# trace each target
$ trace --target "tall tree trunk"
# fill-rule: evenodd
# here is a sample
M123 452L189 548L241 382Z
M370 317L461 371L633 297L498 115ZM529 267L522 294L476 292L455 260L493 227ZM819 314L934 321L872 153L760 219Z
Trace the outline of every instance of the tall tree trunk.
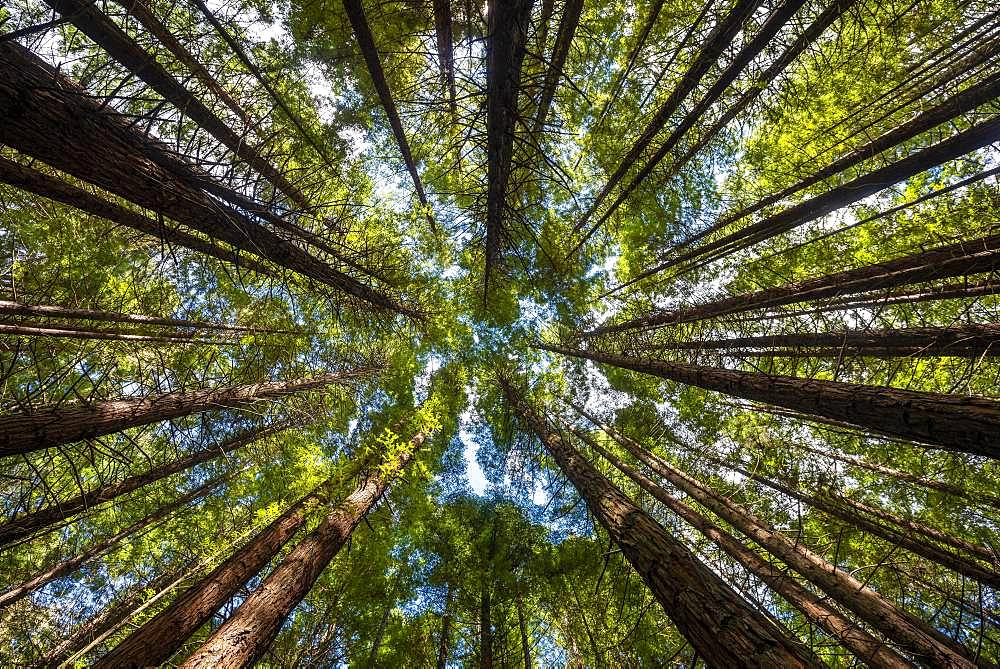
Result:
M523 597L519 588L516 598L516 605L521 642L524 669L532 669L533 666L531 658L530 646L525 617Z
M724 93L746 68L771 42L776 35L792 18L805 3L805 0L784 0L779 7L775 10L756 34L740 50L711 87L693 108L688 112L663 143L619 194L598 220L597 225L602 225L627 198L652 172L667 155L675 147L686 132L695 126L701 117Z
M877 536L950 570L994 588L1000 587L1000 573L926 541L930 539L951 545L961 550L974 554L977 558L990 561L997 558L987 549L876 508L832 493L818 494L806 493L786 481L770 479L738 465L728 464L726 466L748 478L815 508L871 535ZM865 515L866 513L881 519L882 524ZM912 534L922 535L926 539L922 540Z
M918 174L987 146L1000 139L1000 118L995 118L969 128L947 139L918 151L889 165L859 176L826 192L776 213L717 240L703 244L658 266L654 273L712 253L707 262L716 260L793 229L813 220L863 199ZM989 87L989 96L995 97L1000 91L1000 76Z
M421 204L427 208L428 203L397 108L383 70L380 58L365 12L362 0L341 0L377 93L388 118L393 133ZM433 225L433 218L428 216L429 222Z
M362 481L358 487L309 534L293 548L257 589L240 606L181 666L185 669L221 669L250 666L265 653L287 617L306 595L327 565L339 551L356 527L370 510L424 442L425 436L419 432L400 453L384 463Z
M440 638L437 658L436 669L445 669L449 658L451 633L452 615L452 604L453 594L451 582L447 586L444 611L442 615L441 626L441 634Z
M368 669L375 669L377 665L378 656L382 646L385 631L391 612L395 605L395 601L391 601L386 604L375 636L372 642L372 646L369 655L367 665Z
M539 345L544 350L582 358L742 398L842 421L877 432L961 452L1000 458L1000 446L994 437L1000 430L1000 402L991 399L906 390L833 381L782 376L636 358L600 352L584 351L557 346Z
M325 374L303 380L266 382L222 388L175 392L135 399L127 399L98 402L86 405L68 404L40 407L30 412L0 416L0 456L21 454L114 433L133 427L186 416L210 410L246 408L261 400L280 398L291 394L325 387L334 383L343 383L372 374L372 369L361 368L341 373Z
M504 231L504 220L513 153L515 123L518 116L518 98L521 86L521 77L527 37L530 29L530 18L534 0L490 0L488 8L487 73L487 208L484 281L484 305L487 299L490 283L491 272L499 259L502 238Z
M170 318L153 317L145 315L121 313L97 310L73 308L54 305L31 305L14 301L0 300L0 317L20 316L82 320L122 323L151 326L165 326L196 329L223 330L256 333L283 334L307 334L303 331L291 330L262 329L251 326L236 326L209 322Z
M913 351L927 355L1000 356L1000 324L974 324L948 327L930 327L874 330L847 330L839 332L781 334L724 339L671 342L649 346L649 350L770 349L780 347L792 348L797 350L818 347L834 347L830 350L842 350L846 353L901 350L900 355L911 355ZM762 355L781 355L783 352L763 351Z
M573 233L581 230L611 192L638 161L644 150L648 147L691 92L697 86L723 53L730 45L745 23L760 4L760 0L739 0L708 36L699 52L668 97L659 107L643 132L622 159L584 215L574 224ZM599 223L591 228L567 255L575 253L598 228Z
M449 97L449 108L452 114L457 113L457 99L454 63L453 34L452 25L453 21L450 0L433 0L433 5L435 20L435 33L441 76Z
M115 499L176 473L181 472L284 430L288 426L273 426L243 433L222 442L174 460L145 473L128 477L117 483L107 484L76 497L70 498L21 516L0 525L0 547L31 535L49 526L85 510Z
M791 186L764 198L752 205L722 219L695 237L699 239L728 226L766 207L779 202L827 178L857 165L887 150L906 142L931 129L967 113L1000 96L1000 76L995 75L969 87L916 116L909 121L897 126L866 144L853 150Z
M824 598L813 593L722 529L671 495L663 488L607 451L581 432L573 430L574 434L645 490L718 546L726 553L783 597L804 615L807 620L823 629L868 666L885 669L903 669L911 664L848 618Z
M164 224L96 196L59 179L0 157L0 181L71 206L119 225L123 225L159 239L255 272L268 276L277 276L275 272L251 257L241 257L236 251L221 247L175 227Z
M479 619L480 635L480 669L493 669L492 628L491 603L491 589L487 579L484 579L481 589L480 602L480 615Z
M305 523L311 510L328 502L332 483L328 480L314 491L294 504L198 583L193 586L166 608L133 632L110 652L91 666L104 669L155 666L165 662L203 625L276 555Z
M15 325L4 324L0 323L0 334L21 337L47 337L107 341L143 342L148 343L177 344L195 344L221 346L236 345L240 342L218 339L196 338L190 336L176 335L141 335L118 332L88 329L79 327L58 327L23 324Z
M400 305L396 300L339 271L279 236L245 215L199 191L199 187L211 191L211 180L163 145L147 138L128 119L98 104L85 91L18 44L0 43L0 114L6 121L0 125L0 141L23 153L196 230L376 306L419 319L420 312Z
M75 26L109 53L132 73L138 77L185 115L189 117L230 150L268 180L300 207L307 210L310 206L308 198L289 182L285 176L208 108L195 96L171 76L169 72L96 7L85 0L46 0L47 4L62 15L69 17Z
M535 134L542 132L559 81L563 75L563 69L572 44L576 29L579 23L584 5L584 0L566 0L550 63L543 82L539 103L534 121L533 130Z
M156 577L141 587L136 587L128 594L76 628L72 634L46 653L38 662L32 665L33 669L56 669L71 656L118 627L121 623L130 617L138 606L146 599L149 591L160 594L166 588L173 586L184 570L170 570Z
M818 660L765 616L752 608L680 542L633 503L556 432L527 404L507 382L501 381L508 404L536 434L584 499L597 520L609 533L661 604L678 629L712 665L721 667L764 666L800 667L819 666Z
M690 322L732 314L802 302L895 288L934 280L992 272L1000 267L1000 235L986 237L957 243L887 261L750 293L719 299L699 306L663 311L617 324L599 327L584 335L590 336Z
M649 452L642 446L579 408L573 407L596 424L635 458L721 518L803 576L839 604L850 611L905 650L934 666L971 668L975 666L968 651L932 626L909 613L894 606L881 595L798 542L775 530L734 502Z
M91 560L106 554L126 538L169 516L175 511L185 506L192 501L206 495L222 484L228 481L235 474L227 474L215 478L200 487L161 507L152 513L93 545L75 556L62 560L25 581L0 593L0 608L9 606L23 597L55 580L71 573Z
M756 79L761 85L750 86L709 128L702 130L696 142L668 167L668 177L674 176L724 128L762 94L768 84L774 80L814 42L845 12L855 4L858 0L834 0L784 52L768 66L766 70Z

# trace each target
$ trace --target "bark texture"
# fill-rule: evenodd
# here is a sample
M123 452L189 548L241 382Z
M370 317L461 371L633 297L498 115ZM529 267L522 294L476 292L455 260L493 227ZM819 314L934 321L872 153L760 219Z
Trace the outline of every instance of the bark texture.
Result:
M324 569L348 539L355 528L380 498L388 486L409 461L425 439L424 434L417 434L406 449L374 474L364 479L358 487L286 556L263 582L219 628L180 666L184 669L224 669L250 666L265 653L287 617L309 591Z
M522 399L510 385L505 383L504 390L509 405L533 430L587 503L592 513L619 546L682 634L710 665L721 667L804 667L821 666L816 658L759 612L753 609L681 543L633 503L556 432Z

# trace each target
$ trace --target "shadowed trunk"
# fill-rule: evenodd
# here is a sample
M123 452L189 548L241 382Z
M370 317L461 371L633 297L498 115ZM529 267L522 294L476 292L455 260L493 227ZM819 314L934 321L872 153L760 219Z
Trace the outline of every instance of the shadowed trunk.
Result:
M679 541L668 533L601 474L519 397L509 384L501 380L508 404L532 429L582 496L597 520L609 533L683 635L711 665L721 667L754 666L807 667L819 666L820 662L763 614L753 609Z
M575 409L597 425L636 459L730 524L811 582L840 605L849 610L910 653L935 666L968 668L975 667L967 650L930 625L905 611L897 608L879 594L798 542L777 531L739 505L654 455L642 446L574 405Z
M52 200L66 204L114 223L125 226L167 242L267 276L277 276L275 272L252 258L240 257L237 252L219 246L175 227L169 226L108 201L59 179L0 157L0 181Z
M128 428L181 417L210 410L246 408L261 400L280 398L293 393L322 388L334 383L343 383L370 375L375 370L361 368L341 373L327 374L304 380L267 382L222 388L175 392L141 398L96 402L87 405L65 403L59 405L38 407L30 412L0 416L0 455L23 454L59 445L119 432Z
M550 63L542 87L539 104L533 126L533 133L537 134L542 131L559 81L562 76L565 62L570 50L576 29L579 23L585 0L566 0Z
M516 597L516 609L518 621L524 666L524 669L532 669L533 665L531 660L530 645L527 630L524 609L523 596L519 590Z
M30 324L22 324L16 325L0 324L0 334L23 337L28 336L96 340L139 342L170 344L195 344L223 346L240 344L238 342L221 339L195 338L191 336L179 335L139 335L119 332L95 330L73 326L53 327L41 327Z
M242 214L201 192L198 187L209 187L208 181L167 147L148 139L126 118L99 105L80 88L18 44L0 43L0 115L6 121L0 125L0 141L30 156L203 233L379 307L418 318L420 314L316 258Z
M396 478L425 440L425 435L417 433L403 451L365 478L356 489L311 532L296 545L252 594L240 606L181 666L185 669L224 669L250 666L266 652L287 617L306 595L327 565L339 551L357 526L380 498L390 483Z
M109 53L132 73L143 81L180 111L191 119L267 179L299 206L309 208L309 201L285 176L191 93L148 53L137 44L108 17L86 0L45 0L48 5L71 20L75 26Z
M314 491L290 507L202 580L190 588L166 608L133 632L109 653L91 666L103 669L156 666L166 662L186 640L211 618L226 602L230 601L244 584L266 566L305 523L311 508L328 503L331 482L327 481Z
M499 258L513 152L515 124L519 116L518 105L522 70L533 0L491 0L489 4L487 52L487 208L484 283L484 305L488 295L491 273Z
M480 669L493 669L492 631L491 608L491 590L488 583L484 581L481 588L479 625L480 631Z
M436 669L446 669L449 655L451 639L452 609L451 611L453 594L451 583L448 583L446 592L445 607L442 617L441 624L441 632L436 665Z
M959 276L967 276L995 271L1000 267L1000 234L953 244L895 259L772 288L721 299L698 306L664 311L648 316L631 319L618 324L598 327L583 336L594 336L635 329L690 322L754 310L884 289L896 288L912 284Z
M33 534L49 526L85 510L115 499L176 473L181 472L269 436L283 431L287 427L268 427L235 436L215 445L182 457L143 474L131 476L118 483L105 485L73 498L59 501L49 506L21 516L0 525L0 547Z
M449 98L449 108L452 114L457 113L456 88L455 76L451 4L449 0L433 0L433 4L435 20L435 33L440 67L442 76Z
M71 573L94 558L104 555L125 539L148 527L158 521L165 518L192 501L206 495L222 484L228 481L235 474L226 474L212 480L193 491L168 504L74 556L61 561L23 582L0 593L0 607L9 606L23 597L55 580Z
M780 569L743 544L730 534L670 494L663 488L607 451L581 432L573 430L574 434L654 497L713 542L732 558L741 564L784 598L804 615L806 619L822 628L868 666L885 669L903 669L911 664L848 618L824 598L814 594Z
M815 379L781 376L680 363L674 363L544 345L538 345L544 350L586 359L734 396L846 422L872 431L957 451L1000 459L1000 447L993 436L1000 431L1000 402L982 397L971 397Z

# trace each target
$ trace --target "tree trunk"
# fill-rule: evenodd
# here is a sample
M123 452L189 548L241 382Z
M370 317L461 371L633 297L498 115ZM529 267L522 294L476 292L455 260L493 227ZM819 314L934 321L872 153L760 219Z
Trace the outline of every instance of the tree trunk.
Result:
M450 0L433 0L433 4L435 20L435 31L438 55L442 78L449 96L449 107L452 114L457 113L457 100L453 45L452 16Z
M480 669L493 669L492 631L491 608L491 589L485 578L481 588L480 607L480 617L479 621L480 633Z
M287 617L306 595L327 565L339 551L356 527L381 497L388 486L399 474L425 440L425 435L418 433L401 453L379 467L377 471L363 480L357 488L287 555L263 582L240 606L181 666L185 669L225 669L233 667L249 667L266 652Z
M304 209L311 207L308 199L276 168L181 84L176 81L167 70L137 44L108 17L97 8L85 0L46 0L47 4L62 15L68 17L76 27L102 47L127 69L143 81L185 115L189 117L251 167L265 177L296 204Z
M520 632L524 669L532 669L533 666L531 658L531 649L528 636L524 611L524 606L522 594L518 591L516 599L516 605L519 629Z
M402 306L392 298L339 271L285 240L236 210L200 192L197 188L211 189L210 180L163 145L147 138L126 118L99 105L85 91L19 45L0 43L0 114L6 121L0 125L0 141L30 156L203 233L379 307L416 318L422 317L418 311Z
M992 272L1000 267L1000 234L958 243L880 263L872 264L803 281L717 300L699 306L658 312L650 316L631 319L619 324L599 327L583 336L594 336L635 329L690 322L789 304L894 288L941 279Z
M563 69L572 44L576 29L580 20L585 0L566 0L550 63L543 82L539 103L534 121L533 131L536 135L542 131L559 81L563 74Z
M890 353L894 350L900 349L899 355L945 355L973 357L1000 355L1000 324L975 324L949 327L934 327L874 330L853 330L825 333L805 333L770 335L714 340L683 341L652 345L648 350L661 350L766 349L784 347L798 350L816 347L833 347L829 350L841 350L848 354L858 353L866 355L873 351ZM761 355L781 355L787 352L763 351ZM805 349L804 354L809 355L809 351Z
M947 449L1000 459L1000 446L994 437L1000 430L1000 402L992 399L913 391L894 388L730 370L721 368L634 358L600 352L584 351L542 344L538 348L586 359L734 396L846 422L875 432L933 445Z
M819 661L760 612L756 611L682 544L639 508L545 423L543 419L521 399L507 382L501 380L508 404L533 430L583 497L594 516L607 531L656 597L678 629L713 666L724 667L760 666L803 667L820 665Z
M634 457L734 527L803 576L838 603L910 653L934 666L971 668L975 666L967 650L930 625L903 610L898 609L879 594L798 542L775 530L734 502L652 454L639 444L575 407L580 412L597 425Z
M181 472L284 430L288 426L278 426L259 429L232 437L220 443L174 460L145 473L128 477L118 483L108 484L73 498L62 501L21 516L0 525L0 547L29 536L49 526L85 510L115 499L176 473Z
M64 181L0 157L0 181L71 206L119 225L123 225L162 240L223 261L268 276L277 277L275 272L252 258L240 257L236 251L224 248L175 227L164 224L91 194Z
M104 322L130 323L139 325L176 327L197 329L226 330L255 333L280 334L307 334L305 331L264 329L249 326L237 326L191 320L154 317L143 315L119 313L96 310L72 308L50 305L30 305L14 301L0 300L0 316L19 316L99 321Z
M23 597L55 580L71 573L91 560L107 553L123 540L148 527L154 523L167 517L190 502L207 494L230 479L234 474L229 474L217 477L193 491L168 504L76 555L61 561L16 586L9 588L0 594L0 608L7 607Z
M963 115L1000 96L1000 77L994 76L967 88L862 146L853 150L791 186L764 198L752 205L724 218L697 236L701 238L715 231L726 227L766 207L779 202L827 178L857 165L887 150L900 145L937 126Z
M490 0L488 9L487 70L487 208L484 283L484 304L489 291L491 272L499 258L513 151L515 122L518 117L518 98L521 86L521 77L532 8L534 0Z
M397 108L383 70L378 51L361 0L343 0L343 5L377 93L388 118L390 125L421 204L426 207L428 203L402 124ZM428 219L433 225L433 217Z
M217 409L244 409L261 400L278 398L298 392L321 388L334 383L343 383L372 374L372 370L363 368L342 373L324 374L310 379L290 381L277 381L212 389L174 392L137 399L126 399L97 402L87 405L65 403L60 405L40 407L29 412L0 416L0 456L23 454L47 448L110 434L134 427Z
M822 194L778 212L715 241L709 242L682 254L658 266L657 272L714 252L707 262L721 258L793 229L813 220L863 199L918 174L987 146L1000 139L1000 118L995 118L969 128L947 139L925 148L886 166L855 178ZM966 93L976 92L975 100L982 102L1000 94L1000 77L987 86L986 92L970 90Z
M46 337L91 340L135 342L170 344L196 344L220 346L236 345L240 342L217 339L195 338L189 336L173 335L140 335L110 331L94 330L76 327L43 327L28 325L12 325L0 323L0 334L19 337Z
M437 658L436 669L446 669L449 655L452 617L452 610L451 612L453 594L451 584L448 582L447 587L444 611L442 615L441 628L441 633Z
M227 602L231 600L243 585L264 568L305 523L311 510L328 502L331 482L327 481L311 493L294 504L202 580L189 589L169 606L132 633L109 653L91 666L104 669L155 666L165 662L203 625Z
M748 478L841 520L866 533L880 537L917 555L921 556L943 567L994 588L1000 587L1000 573L912 535L919 534L928 539L945 543L973 554L983 560L996 560L991 551L920 524L832 493L812 494L801 491L786 481L773 480L750 471L740 466L727 464L726 466ZM864 512L875 516L889 524L882 524L864 516Z
M824 598L813 593L725 531L671 495L663 488L613 455L580 432L573 430L574 434L654 497L666 506L784 598L804 615L807 620L823 629L846 648L867 666L885 669L903 669L911 664L848 618Z
M666 100L659 107L643 132L622 159L594 201L573 228L574 233L581 230L611 192L638 161L642 153L655 138L690 93L716 63L749 18L760 5L760 0L738 0L726 16L713 30L706 39L698 54ZM590 229L568 255L572 255L598 229L599 223Z
M36 663L32 665L33 669L57 669L74 654L101 637L113 631L124 621L130 617L147 596L148 591L162 593L165 588L171 587L182 574L182 570L172 570L159 575L144 585L136 588L120 600L114 603L75 629L71 635L49 651Z
M372 643L372 647L369 656L367 665L369 669L375 669L377 666L377 661L379 652L383 643L384 635L392 609L395 605L395 601L390 601L386 606L380 621L378 629Z
M654 154L642 167L601 216L597 224L602 225L627 198L652 172L677 144L687 131L694 127L702 116L725 92L744 70L771 42L776 35L792 18L805 3L805 0L784 0L768 19L753 38L747 42L701 99L684 117Z
M760 96L768 84L776 78L814 42L845 12L855 4L858 0L834 0L809 26L756 80L762 85L749 86L747 91L722 114L717 121L708 128L703 130L695 143L679 158L673 161L667 172L668 178L676 175L691 158L699 152L725 127ZM696 240L692 239L686 244Z

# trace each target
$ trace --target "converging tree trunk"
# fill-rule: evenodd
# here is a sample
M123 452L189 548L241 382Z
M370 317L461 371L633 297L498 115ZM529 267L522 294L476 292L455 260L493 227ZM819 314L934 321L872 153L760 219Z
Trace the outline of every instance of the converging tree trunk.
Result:
M826 380L781 376L680 363L675 363L541 344L541 349L594 361L742 398L842 421L877 432L957 451L1000 459L1000 446L993 437L1000 429L1000 402L988 398L915 391Z
M521 398L509 383L501 381L508 404L536 434L587 503L589 509L614 540L653 593L677 628L711 666L726 667L767 666L798 667L820 666L819 661L764 615L753 609L681 543L633 503L556 432Z
M306 595L327 565L339 551L357 526L381 497L389 485L400 473L424 442L425 436L418 432L404 449L365 477L356 489L311 532L294 547L262 583L216 631L180 666L186 669L221 669L250 666L264 654L290 613Z
M481 589L480 598L480 614L479 618L480 640L480 669L493 669L492 628L491 599L491 589L486 579L484 579Z
M115 499L176 473L181 472L279 432L288 428L279 426L258 429L229 438L215 445L176 459L145 473L128 477L117 483L107 484L83 494L28 513L0 525L0 547L31 535L49 526L85 510Z
M453 592L451 583L449 582L446 587L445 607L442 615L441 624L441 629L437 659L436 665L436 669L446 669L449 656L451 639L452 610Z
M204 578L189 589L166 608L133 632L110 652L91 666L104 669L157 666L167 661L186 640L204 624L280 551L305 523L311 510L328 502L332 482L327 481L311 493L291 506L282 514Z
M540 133L544 126L558 84L563 74L563 70L583 10L584 0L566 0L550 62L542 85L542 89L533 127L533 133Z
M336 383L344 383L370 375L374 370L365 367L340 373L325 374L310 379L267 382L222 388L175 392L134 399L111 400L84 405L78 403L39 407L29 412L0 416L0 456L27 453L59 445L110 434L134 427L216 409L244 409L261 400L280 398L295 393L321 388Z

